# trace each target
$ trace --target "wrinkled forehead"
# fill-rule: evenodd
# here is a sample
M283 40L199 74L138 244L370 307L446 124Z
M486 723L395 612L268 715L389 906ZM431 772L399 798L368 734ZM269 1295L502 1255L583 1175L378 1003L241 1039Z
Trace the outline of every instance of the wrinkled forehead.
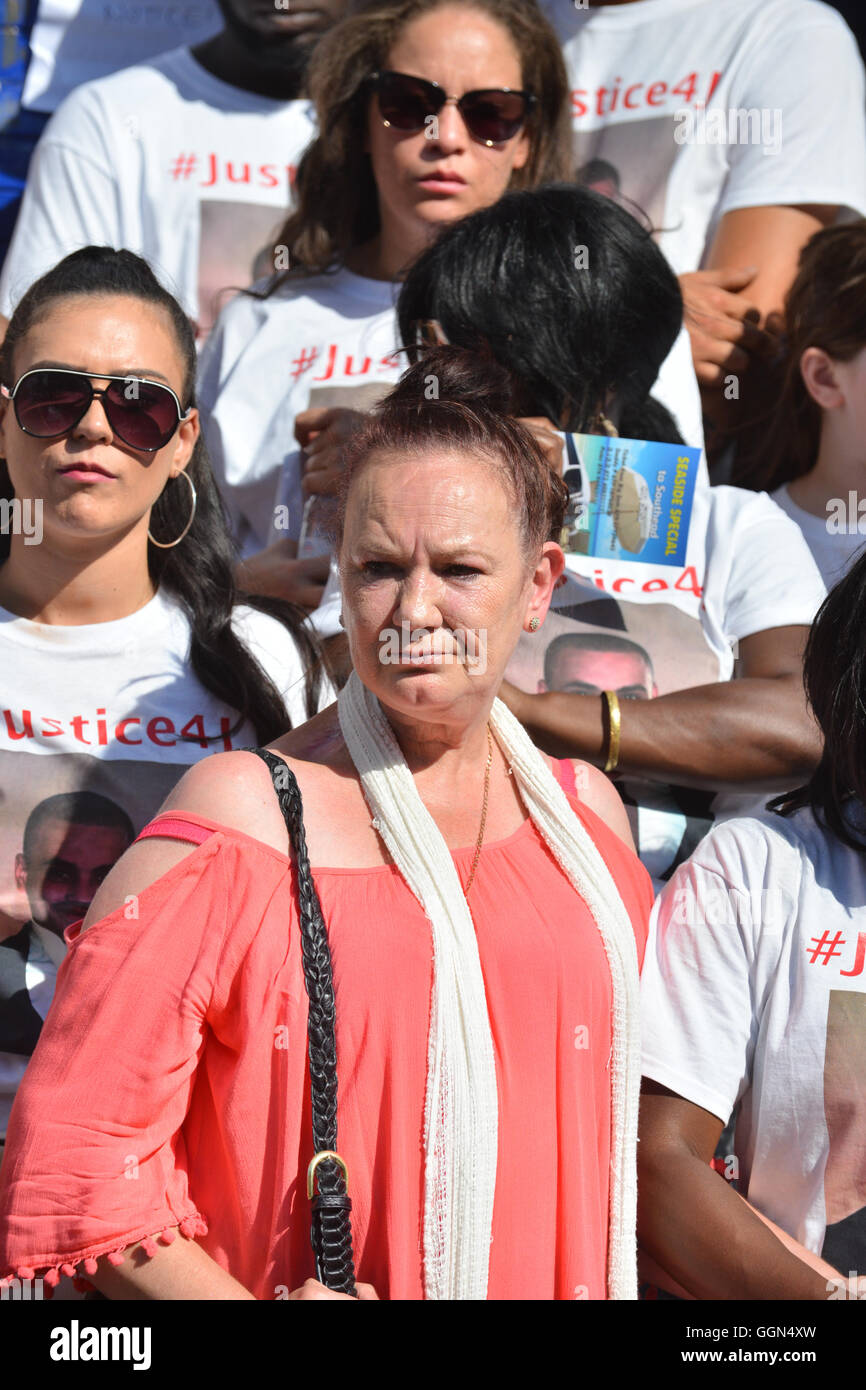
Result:
M364 540L388 537L408 541L413 538L443 545L510 535L519 531L518 511L510 478L501 463L489 456L430 447L413 452L377 450L360 463L349 482L343 513L343 543L356 544Z

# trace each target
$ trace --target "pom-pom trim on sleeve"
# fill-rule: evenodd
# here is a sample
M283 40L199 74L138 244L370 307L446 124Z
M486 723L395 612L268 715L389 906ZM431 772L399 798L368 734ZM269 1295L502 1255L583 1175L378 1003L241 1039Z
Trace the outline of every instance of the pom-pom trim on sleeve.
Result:
M0 1289L8 1288L16 1278L30 1281L41 1278L45 1286L44 1294L49 1299L62 1276L72 1278L74 1286L80 1291L89 1292L95 1287L84 1275L96 1274L98 1258L105 1256L112 1265L117 1266L123 1263L126 1251L135 1246L139 1246L147 1258L153 1258L158 1252L157 1240L167 1247L175 1240L178 1232L189 1239L208 1234L208 1228L204 1218L195 1213L178 1222L176 1226L128 1239L121 1247L84 1252L75 1259L65 1258L54 1264L32 1266L18 1266L13 1273L0 1277Z

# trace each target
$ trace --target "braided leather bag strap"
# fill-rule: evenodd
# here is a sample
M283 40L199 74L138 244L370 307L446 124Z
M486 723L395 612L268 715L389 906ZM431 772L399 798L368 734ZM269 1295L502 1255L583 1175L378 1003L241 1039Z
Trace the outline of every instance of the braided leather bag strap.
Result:
M314 1154L337 1149L337 1083L334 990L330 949L320 903L310 869L305 837L300 789L291 769L282 759L263 748L250 749L268 765L295 857L304 973L308 1002L308 1050L311 1087ZM351 1206L343 1170L333 1158L322 1159L317 1168L318 1191L312 1198L311 1241L316 1261L316 1278L332 1290L356 1296L350 1216Z

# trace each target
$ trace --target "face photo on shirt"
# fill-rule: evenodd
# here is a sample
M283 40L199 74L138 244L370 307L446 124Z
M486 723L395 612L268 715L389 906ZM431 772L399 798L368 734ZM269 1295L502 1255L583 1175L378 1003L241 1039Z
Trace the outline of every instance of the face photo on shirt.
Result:
M199 262L198 285L199 320L196 332L200 343L206 339L222 309L236 293L276 271L275 244L286 214L276 213L274 206L249 202L202 199L199 206ZM286 203L288 208L290 193L287 182Z
M0 761L0 936L15 934L28 919L58 934L85 914L98 885L144 824L151 818L185 769L182 765L102 760L85 755L58 753L50 756L1 752Z
M824 1074L824 1108L829 1146L824 1175L824 1192L826 1228L823 1256L847 1276L849 1269L863 1272L866 1267L866 993L853 989L829 991ZM863 951L858 951L852 969L863 968Z
M110 870L132 842L135 833L130 819L119 806L108 798L89 791L56 794L37 804L28 817L24 829L21 849L15 856L15 883L27 896L31 921L61 937L66 929L85 915L97 890Z
M538 683L539 693L550 691L595 695L608 691L614 691L620 699L650 699L657 694L651 658L644 647L619 634L587 632L566 632L551 640L545 650L544 663L544 678Z
M615 598L586 583L583 603L575 602L575 586L568 586L569 603L550 610L538 633L523 633L506 672L506 678L528 693L558 690L599 699L603 690L615 691L621 700L650 699L668 692L719 680L719 662L706 641L699 619L666 602L629 602L621 596ZM634 841L645 866L660 883L688 856L713 822L709 811L713 791L680 788L615 775L615 783L626 808ZM636 573L653 572L650 566L633 566Z
M533 694L551 689L575 688L573 682L581 676L585 679L592 661L593 641L603 641L611 634L605 628L586 623L576 624L573 619L550 609L540 630L534 633L522 633L506 669L506 679L521 689ZM602 616L609 616L613 611L620 637L627 637L617 604L611 600L602 600ZM577 649L585 643L585 656L577 656ZM552 660L547 661L547 652L552 649Z
M586 602L557 606L557 593L542 629L535 634L523 633L506 672L508 680L531 694L552 689L595 695L606 689L618 690L622 698L648 698L720 680L719 664L706 639L699 620L669 602L631 602L621 596L614 598L586 585ZM557 640L567 634L569 641Z
M676 126L674 114L660 115L647 119L608 124L603 128L576 132L574 139L576 183L616 199L618 203L657 231L665 228L665 210L670 172L682 147L673 139Z

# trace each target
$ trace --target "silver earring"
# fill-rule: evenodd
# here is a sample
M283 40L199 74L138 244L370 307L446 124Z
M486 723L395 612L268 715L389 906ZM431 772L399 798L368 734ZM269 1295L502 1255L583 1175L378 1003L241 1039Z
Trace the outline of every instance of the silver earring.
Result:
M537 616L533 616L530 620L529 625L529 630L533 632L537 631L540 625L540 621Z
M150 541L159 548L172 548L181 542L189 531L194 519L197 503L197 496L194 484L186 471L182 470L178 476L182 476L189 487L192 497L192 506L189 518L184 528L175 541L168 543L163 543L156 540L148 529L147 535Z

